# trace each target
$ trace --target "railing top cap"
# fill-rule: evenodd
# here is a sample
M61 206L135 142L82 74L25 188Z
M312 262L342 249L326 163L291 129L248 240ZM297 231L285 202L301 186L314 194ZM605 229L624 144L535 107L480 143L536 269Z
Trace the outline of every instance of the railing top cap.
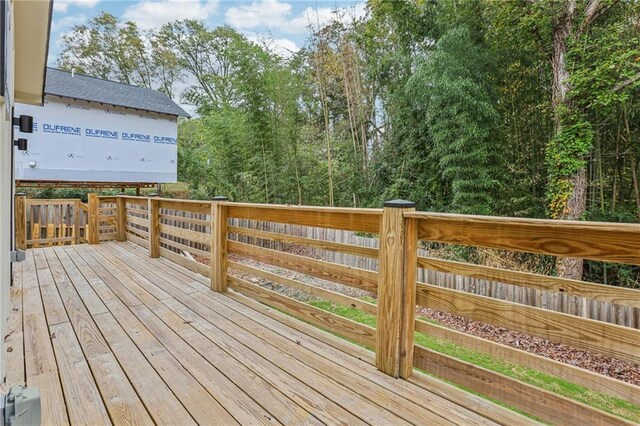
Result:
M394 200L392 200L384 202L383 206L385 207L398 208L413 208L415 207L415 203L410 201L398 199Z

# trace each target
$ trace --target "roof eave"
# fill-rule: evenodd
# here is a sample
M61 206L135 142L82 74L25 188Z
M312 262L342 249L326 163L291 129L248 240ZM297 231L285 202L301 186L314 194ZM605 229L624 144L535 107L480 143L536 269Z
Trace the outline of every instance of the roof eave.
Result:
M27 104L41 105L43 101L50 32L53 1L35 1L19 0L14 2L15 54L15 101Z
M108 105L113 107L117 107L150 113L160 114L175 117L183 117L190 118L192 117L181 108L182 114L178 114L162 111L158 111L122 105L118 105L79 97L73 97L56 93L49 92L45 92L44 95L54 96L60 98L67 99L75 101L81 101L104 105Z

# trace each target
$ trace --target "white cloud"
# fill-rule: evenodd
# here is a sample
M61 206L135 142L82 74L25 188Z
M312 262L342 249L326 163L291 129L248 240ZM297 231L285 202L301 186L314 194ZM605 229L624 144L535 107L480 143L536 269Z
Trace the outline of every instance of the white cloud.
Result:
M279 30L293 34L304 34L309 27L316 28L324 26L332 20L339 20L346 23L352 19L362 17L366 12L364 3L357 3L353 6L348 8L344 7L334 8L322 7L324 8L308 7L297 16L291 17L292 11L292 4L277 0L256 0L249 4L227 8L225 15L227 23L237 28L244 29L250 29L262 26Z
M227 23L238 28L254 28L259 26L280 27L285 24L292 8L291 4L274 0L259 0L251 3L251 4L228 8L225 15Z
M216 12L219 3L218 0L143 0L125 9L123 16L124 20L135 21L139 28L146 29L150 29L158 27L168 22L176 20L191 19L204 20Z
M286 38L274 38L269 35L250 34L246 34L248 40L259 44L263 46L271 52L285 59L289 58L300 49L294 41Z
M336 8L318 8L308 7L298 16L294 18L283 27L282 30L291 33L297 34L306 32L309 27L319 29L333 20L337 20L347 24L353 19L361 18L366 14L365 3L356 3L353 7L347 8L342 7Z
M54 32L65 30L74 26L83 24L87 22L87 17L83 14L76 15L66 16L62 18L53 20L51 26L51 31Z
M66 12L69 6L75 6L87 8L93 8L98 4L100 0L55 0L53 3L53 7L55 11L60 12Z

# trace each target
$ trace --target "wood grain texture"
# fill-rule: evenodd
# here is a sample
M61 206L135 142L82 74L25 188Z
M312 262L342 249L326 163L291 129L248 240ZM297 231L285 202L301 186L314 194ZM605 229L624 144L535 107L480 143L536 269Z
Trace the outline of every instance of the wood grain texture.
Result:
M160 231L159 210L159 200L153 198L149 198L148 202L149 218L148 233L149 231L149 257L154 258L159 257L159 249L160 245L159 240L161 229Z
M168 259L177 264L188 269L203 275L210 276L210 267L201 263L195 261L187 258L164 248L160 248L160 253L161 257Z
M159 237L159 242L164 245L171 247L169 248L174 248L184 252L187 252L193 255L197 255L206 258L210 256L210 252L206 252L202 250L183 244L177 242L163 237Z
M36 240L31 239L27 240L27 245L37 247L41 244L45 244L49 245L54 244L68 242L72 242L76 239L71 236L69 237L54 237L42 239L34 239ZM48 231L47 235L54 235L53 229L54 231L53 225L49 224L48 227Z
M315 239L295 236L286 234L258 230L235 226L228 226L228 232L251 237L290 244L296 244L353 255L371 258L378 258L378 249L355 245Z
M241 349L241 354L249 354L256 349L262 357L275 363L281 368L339 402L360 415L364 414L367 421L377 422L394 421L388 414L380 411L376 405L382 406L408 420L412 419L419 424L439 418L400 399L385 395L383 390L361 378L347 368L342 368L339 376L334 371L340 366L316 357L312 359L309 352L300 350L300 345L278 337L269 329L247 319L222 306L219 302L225 296L213 297L214 294L201 287L201 293L188 296L176 294L177 300L167 300L163 302L184 319L180 323L176 322L177 327L185 328L184 321L193 324L207 318L209 325L216 325L208 330L223 329L227 336L222 335L216 342L221 341L227 349L236 338L250 350ZM349 387L364 398L360 398L337 384ZM336 383L326 380L323 376L328 376L334 379ZM396 416L395 425L400 421ZM172 282L179 289L179 284ZM207 332L208 337L213 335ZM336 422L335 417L331 424ZM244 346L235 344L240 348ZM194 314L191 309L199 315Z
M129 223L135 224L140 226L147 227L149 226L149 220L148 215L144 215L147 216L143 218L135 216L131 214L127 214L126 217L126 222ZM130 209L127 209L127 213L131 213ZM148 211L144 212L148 214Z
M212 417L223 424L238 424L235 420L211 395L155 337L136 317L129 309L141 305L145 297L149 293L136 291L133 285L120 270L115 276L111 273L116 267L111 264L109 260L92 250L85 250L85 246L76 247L81 256L99 277L106 286L96 287L100 297L105 303L122 328L158 374L171 389L177 400L181 402L196 422L203 424L210 424ZM154 298L150 298L146 301L152 306ZM188 424L189 418L183 420ZM143 299L136 299L140 295ZM134 295L130 290L135 291Z
M279 333L284 331L284 326L265 317L256 320L260 326L254 322L243 320L227 309L216 316L212 317L213 312L201 306L200 302L206 304L208 308L218 311L220 303L230 306L233 304L226 297L220 296L214 297L214 293L207 292L204 286L207 282L206 278L197 275L163 259L153 267L146 263L139 263L145 260L142 252L132 247L135 255L138 260L137 265L143 273L161 277L168 273L172 278L168 282L179 290L184 285L191 285L193 279L202 283L200 289L202 297L192 292L191 300L177 291L170 292L181 302L198 312L203 318L207 318L216 328L228 323L231 328L240 325L250 332L261 334L256 328L262 328L266 334L277 329ZM344 355L323 344L318 345L309 340L286 331L284 335L291 339L289 352L295 353L301 345L321 354L333 362L346 366L359 374L364 374L368 379L382 385L404 397L412 396L417 404L433 407L434 412L443 409L447 412L446 418L458 424L481 424L482 420L477 417L473 418L473 414L459 407L451 407L446 409L441 405L448 402L441 400L433 400L423 394L420 396L410 393L402 381L397 381L385 375L381 375L372 367L365 372L362 368L355 368L346 360L351 356L346 354L355 351L353 359L366 359L371 356L369 351L359 352L357 347L348 343L344 340L333 337L333 344L345 351ZM485 401L481 403L478 398L436 381L430 378L429 387L443 388L443 394L447 396L454 395L463 399L466 404L474 405L474 409L488 413L497 418L510 420L505 424L514 424L514 418L521 424L524 419L514 413L510 413L499 407ZM306 332L315 335L330 336L318 329L307 325L289 317L267 308L254 301L251 309L267 309L263 312L277 315L280 320L293 327L302 327ZM164 303L194 326L199 324L200 319L192 314L178 302L171 299L164 299ZM320 359L305 360L305 362L322 372L329 370L329 366ZM291 362L265 352L263 356L269 359L282 363L283 368L289 369ZM265 337L265 341L279 348L287 348L287 344L280 340L274 341L273 337ZM219 341L227 348L234 339L221 337ZM237 338L245 334L237 331L228 330L229 336ZM354 380L341 375L340 382L351 385ZM243 349L234 356L252 355L252 352ZM199 327L199 331L210 337L209 331ZM126 256L125 250L120 246L113 246L120 248L119 252ZM397 405L397 410L402 410L404 405ZM235 296L235 292L224 293L230 296ZM250 303L249 299L243 298L244 303ZM357 384L353 385L354 392L358 389ZM326 392L326 387L321 387L322 392ZM301 377L302 373L297 373L295 377ZM344 403L344 398L336 401ZM262 368L253 371L263 372ZM255 316L254 310L249 317ZM335 417L330 423L335 423ZM336 393L329 393L335 397ZM180 275L183 275L181 284ZM251 364L254 369L256 364ZM263 347L263 343L258 346ZM165 290L169 289L163 286Z
M237 336L224 333L225 326L214 326L215 317L210 314L192 306L187 307L178 303L171 303L170 308L212 342L222 349L231 357L239 361L247 368L251 369L301 407L312 413L314 417L327 424L342 424L365 425L366 423L312 387L302 382L295 376L270 361L275 357L265 358L247 349L238 341L228 336ZM330 390L335 389L335 385L327 390ZM200 316L194 311L198 311L202 314ZM286 414L279 417L284 419Z
M40 389L41 401L41 425L66 425L70 424L69 415L65 403L65 399L62 388L58 371L52 371L28 377L27 382L27 386Z
M375 329L355 322L331 313L269 290L265 289L249 283L239 278L228 276L228 282L230 287L239 292L278 309L288 313L298 318L326 329L332 332L340 335L371 349L375 347L376 334Z
M578 296L604 302L614 303L619 305L640 308L640 290L586 282L524 272L508 270L447 260L424 257L418 257L418 267L452 274L493 281L546 291L550 291Z
M159 198L161 208L166 209L180 210L187 211L195 213L204 214L210 214L211 202L206 201L188 200L180 200L163 198Z
M618 417L586 405L538 388L508 377L417 345L415 351L415 366L434 375L495 399L534 415L541 419L552 423L581 426L588 425L631 425L632 423Z
M380 233L380 239L378 285L378 311L376 357L376 365L380 371L393 377L397 378L401 376L401 364L403 377L411 375L413 368L412 362L405 366L408 361L412 361L415 302L411 305L411 300L415 298L415 268L405 268L405 262L409 265L415 265L415 253L417 249L415 227L411 228L413 233L408 236L403 214L415 209L386 207L383 210ZM406 274L410 270L414 270L412 278ZM404 250L410 245L412 250Z
M224 202L228 207L228 216L232 218L250 219L264 221L284 223L308 226L364 232L379 233L382 209L361 209L281 205L251 204Z
M99 203L98 196L94 193L88 193L88 232L89 230L88 238L89 244L99 244L99 232L98 228L99 224L99 211L98 213Z
M28 385L30 377L39 375L44 373L57 372L57 367L50 338L40 291L37 274L32 251L28 251L26 260L23 264L23 325L24 335L25 369Z
M65 399L74 403L67 405L69 416L72 424L102 424L111 424L109 416L83 354L70 322L51 326L50 331L53 336L52 340L60 370L60 377L64 393Z
M132 234L138 237L143 239L148 243L149 234L148 232L138 228L127 226L126 229L129 234L127 234L128 236Z
M140 351L130 339L111 313L94 316L96 323L107 340L115 355L122 360L122 367L144 403L154 421L158 424L169 424L180 418L180 423L186 425L196 425L190 414L178 400L171 390L158 374Z
M152 310L143 305L132 308L133 313L171 354L181 361L184 366L215 398L227 413L239 423L245 425L277 425L282 424L240 389L217 369L212 367L209 362L178 335L165 323L161 319L165 308L160 304ZM221 424L225 423L221 420L215 420Z
M168 300L164 303L182 317L181 323L187 322L194 326L208 324L206 331L198 330L227 350L233 350L233 358L245 358L250 357L252 361L249 366L268 380L273 380L273 376L264 374L264 370L273 371L274 366L265 365L264 360L270 360L283 370L276 374L278 378L285 378L290 375L323 393L368 421L398 424L402 421L397 417L390 416L388 412L381 411L378 406L384 406L387 410L397 412L407 408L403 416L408 417L415 413L415 408L407 407L405 402L388 400L385 404L384 395L369 386L365 392L360 392L361 397L343 387L347 380L343 377L335 377L335 383L323 376L331 375L330 369L314 365L313 361L305 361L306 366L300 362L309 358L307 351L300 351L300 347L290 342L286 342L289 346L283 349L279 343L272 342L274 336L272 331L264 329L255 323L246 327L246 321L238 320L239 315L226 309L219 315L213 307L224 308L212 298L203 299L204 293L180 296L175 300ZM348 418L344 416L344 409L337 410L335 405L321 409L327 404L322 402L326 397L321 395L314 397L307 393L306 401L319 405L319 409L314 410L314 415L329 424L341 424L346 421L350 424L361 424L362 421L353 422L354 416ZM422 423L436 417L423 416L417 422ZM201 287L202 291L209 295L214 294ZM277 389L286 390L290 386L284 386ZM255 337L246 331L257 332ZM177 326L184 328L184 325L176 322ZM292 385L291 379L284 382ZM261 336L264 340L259 340L256 336ZM260 355L252 352L257 349ZM316 371L310 368L313 364ZM295 388L301 388L299 383ZM199 314L194 314L191 309ZM224 330L226 335L219 330Z
M217 201L211 202L211 225L210 223L211 233L208 243L210 244L210 270L211 290L218 292L227 292L228 246L228 238L227 234L228 218L228 208Z
M23 272L22 267L24 263L22 262L14 265L13 280L13 284L10 289L10 309L8 317L4 346L2 348L2 355L5 359L6 373L3 392L6 392L12 384L26 386L25 367L25 361L23 325Z
M26 199L26 206L37 206L58 205L68 205L73 204L77 201L80 201L80 199L70 198L66 198L62 199Z
M378 280L377 273L370 271L290 254L234 241L228 241L228 248L229 252L256 260L262 262L286 268L291 270L341 284L362 289L372 292L377 292Z
M144 205L144 206L136 204L132 205L129 203L125 203L127 216L128 218L131 217L142 219L148 219L148 200ZM140 209L135 207L144 207L144 209Z
M48 326L70 321L69 320L66 310L54 281L54 275L59 275L60 271L56 269L57 265L49 265L43 251L37 251L34 255L41 295Z
M417 284L417 303L425 307L467 317L479 321L519 331L579 348L598 352L616 358L640 364L640 330L630 328L514 303L422 283Z
M161 209L160 218L167 221L179 222L180 223L197 225L206 228L210 227L210 221L208 220L197 219L190 217L185 216L181 216L175 215L180 213L182 211L168 210L174 214L163 213L169 209ZM192 214L192 212L184 212L182 213Z
M480 414L485 420L476 419L457 422L461 424L485 424L492 421L502 425L529 424L538 424L538 423L517 413L487 400L417 371L406 380L397 380L379 373L374 365L375 357L374 353L362 347L351 344L339 337L315 327L310 327L306 324L277 310L273 309L235 291L231 291L226 294L230 300L224 299L220 301L240 312L244 312L248 309L261 315L256 320L294 342L299 342L327 358L349 366L354 359L359 362L356 371L361 371L368 377L392 382L396 391L408 396L418 387L433 393L446 400L464 407L464 409L449 409L448 412L453 414L452 420L457 418L456 413L471 412ZM421 396L415 401L433 408L437 403L424 396ZM231 300L239 303L230 305ZM320 343L315 345L315 341Z
M205 233L192 230L164 224L159 224L160 233L167 234L179 238L184 239L203 244L211 244L210 238L211 238L210 234Z
M53 273L57 287L63 299L70 318L72 327L95 382L111 419L115 424L153 424L151 419L112 352L95 323L85 304L80 297L77 289L86 289L88 282L66 255L64 251L60 251L61 259L57 256L53 250L46 250L46 255ZM91 300L92 312L98 314L108 312L104 304L97 300Z
M514 414L509 415L501 408L430 378L428 384L422 387L379 373L374 366L362 361L373 362L372 353L258 303L254 305L234 291L221 294L208 290L208 279L163 258L150 259L145 250L130 243L110 243L96 245L59 246L32 251L43 253L46 261L36 266L31 255L31 275L37 278L29 287L36 291L27 297L40 303L30 308L44 312L37 275L52 276L70 319L54 327L66 326L74 340L56 343L56 355L71 354L72 365L76 365L76 392L84 392L92 379L113 423L171 423L172 415L183 424L221 422L303 424L493 424L496 418L503 424L525 423L526 419ZM290 308L293 315L299 315L298 303L309 321L315 318L322 327L329 326L340 333L343 328L353 327L352 333L370 347L375 346L375 331L337 316L333 318L323 311L311 312L299 301L292 307L286 297L273 299L268 291L244 282L250 292L257 290L263 302ZM133 407L140 403L144 410L136 422ZM79 350L86 363L74 363ZM77 402L67 397L57 407ZM63 380L67 383L70 370L66 365ZM472 410L451 401L458 399ZM433 386L439 396L425 389Z
M80 232L81 224L80 215L81 205L82 203L78 200L76 200L74 204L74 226L72 230L72 235L75 236L75 244L80 244Z
M238 262L228 261L229 268L267 280L280 285L299 290L307 294L322 298L329 301L345 306L361 310L372 315L377 315L377 306L374 304L319 287L308 284L247 265Z
M117 199L117 197L111 196L98 196L100 203L104 204L111 203L115 203Z
M445 327L421 320L416 320L416 331L423 333L431 337L455 344L471 350L487 354L509 363L524 366L565 380L585 387L604 394L619 398L633 404L640 405L640 387L565 363L521 350Z
M128 242L129 241L130 241L140 246L148 249L149 243L145 238L142 238L137 235L133 233L128 233L126 237Z
M126 240L126 226L127 218L126 203L126 199L120 196L116 200L116 241L122 242Z
M640 265L640 224L623 224L571 221L508 218L416 212L404 216L419 219L418 235L420 239L436 242L537 253L565 257L571 257Z
M27 219L26 196L22 195L17 195L19 196L15 196L15 208L14 212L15 224L15 245L16 249L23 250L27 250Z

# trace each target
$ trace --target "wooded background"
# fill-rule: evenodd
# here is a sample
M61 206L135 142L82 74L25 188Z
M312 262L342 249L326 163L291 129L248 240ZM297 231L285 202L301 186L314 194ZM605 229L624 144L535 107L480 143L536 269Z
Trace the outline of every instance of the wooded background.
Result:
M402 198L414 201L420 210L513 216L636 222L640 220L640 191L638 182L640 147L640 2L608 0L487 1L369 0L364 18L352 19L337 14L331 23L320 27L311 23L308 40L301 50L285 57L275 53L269 41L257 44L230 27L208 28L204 23L190 20L172 22L155 31L141 31L134 22L123 22L103 12L63 36L59 68L164 91L176 101L193 105L198 117L179 123L179 179L189 184L193 199L223 194L236 201L342 206L380 206L384 200ZM631 287L640 287L639 268L586 262L535 257L515 258L523 269ZM452 246L453 258L482 262L481 253Z

